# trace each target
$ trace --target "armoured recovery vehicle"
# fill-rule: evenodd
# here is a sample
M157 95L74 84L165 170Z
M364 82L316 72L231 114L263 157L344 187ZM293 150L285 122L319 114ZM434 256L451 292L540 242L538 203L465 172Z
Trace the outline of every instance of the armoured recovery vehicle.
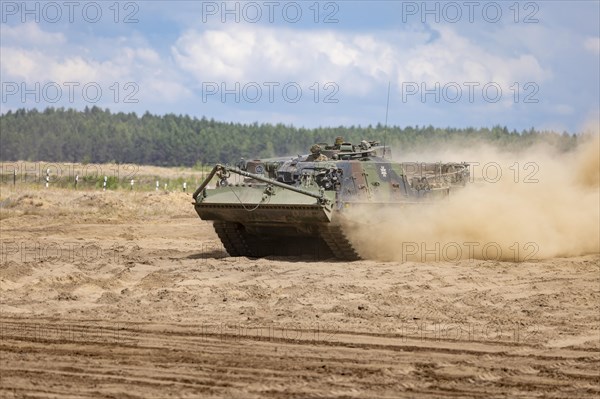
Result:
M288 158L241 161L235 166L217 164L193 194L195 210L201 219L212 221L216 232L229 255L250 257L307 255L322 258L333 257L345 260L356 260L362 258L344 232L350 209L370 209L384 207L399 207L428 203L446 198L451 191L465 185L469 176L468 164L462 163L403 163L391 161L391 149L376 142L363 140L359 145L343 142L332 146L316 145L311 148L311 154Z

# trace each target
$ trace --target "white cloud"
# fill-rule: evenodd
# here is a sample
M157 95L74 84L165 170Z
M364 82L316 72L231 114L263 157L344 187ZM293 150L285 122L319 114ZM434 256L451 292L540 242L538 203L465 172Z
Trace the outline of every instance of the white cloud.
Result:
M30 22L13 26L5 24L2 25L2 41L5 43L9 42L13 45L22 45L40 47L61 45L65 43L66 39L63 33L55 33L44 31L42 31L37 23Z
M25 83L27 88L34 88L36 83L43 85L51 81L65 87L65 82L75 82L82 86L88 83L98 83L105 93L104 99L112 99L115 82L121 90L129 82L134 83L139 89L135 96L140 103L175 102L191 97L191 92L182 82L182 78L169 60L163 60L155 49L141 45L133 46L127 38L119 37L115 39L112 48L107 48L104 38L93 38L83 46L69 43L62 34L54 34L43 31L33 24L24 24L15 28L7 27L8 36L3 26L3 45L0 49L0 71L4 82ZM45 41L49 43L61 43L61 46L37 46ZM100 47L104 49L100 52L94 50Z
M0 70L3 76L3 81L8 81L12 79L21 79L34 81L28 77L34 78L44 57L44 54L38 51L29 51L11 47L0 47Z
M106 82L125 77L123 73L125 68L113 60L109 60L101 62L96 60L84 58L80 56L65 56L47 53L41 50L31 50L15 47L1 47L2 59L0 65L4 80L19 80L31 83L36 82Z
M515 81L541 81L551 76L551 72L543 68L533 54L497 54L458 34L450 27L439 26L439 38L430 41L431 34L423 31L381 32L368 34L326 30L301 31L274 27L252 27L241 25L233 27L226 25L220 30L186 31L171 48L175 61L182 69L193 76L197 82L217 81L234 82L294 81L302 83L335 81L345 93L364 95L377 83L385 82L391 79L399 89L402 82L483 82L495 82L507 88Z

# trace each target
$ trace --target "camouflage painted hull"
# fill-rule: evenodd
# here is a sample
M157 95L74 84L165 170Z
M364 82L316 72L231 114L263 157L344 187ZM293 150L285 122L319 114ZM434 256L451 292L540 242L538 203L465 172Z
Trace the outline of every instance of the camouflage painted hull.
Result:
M359 255L344 233L342 226L345 212L349 208L359 207L368 214L369 209L420 205L437 201L448 196L455 176L443 176L446 184L438 184L425 174L437 171L435 166L420 165L416 179L412 182L405 172L403 164L391 162L385 159L375 158L367 162L360 160L348 160L320 162L298 162L280 165L271 177L218 165L194 194L195 209L201 219L213 221L215 230L228 253L232 256L262 257L271 255L280 256L306 256L318 258L334 257L345 260L361 259ZM228 184L229 173L235 173L245 177L244 183L233 185ZM207 185L215 175L219 176L219 186L209 190Z

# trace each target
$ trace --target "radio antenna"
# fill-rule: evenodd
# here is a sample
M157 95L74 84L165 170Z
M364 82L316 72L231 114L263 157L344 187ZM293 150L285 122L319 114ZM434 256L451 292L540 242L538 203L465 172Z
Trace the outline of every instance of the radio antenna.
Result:
M386 108L386 112L384 130L384 143L383 154L383 158L385 158L386 152L387 131L388 115L389 108L390 92L390 87L391 83L389 80L388 83L387 99Z

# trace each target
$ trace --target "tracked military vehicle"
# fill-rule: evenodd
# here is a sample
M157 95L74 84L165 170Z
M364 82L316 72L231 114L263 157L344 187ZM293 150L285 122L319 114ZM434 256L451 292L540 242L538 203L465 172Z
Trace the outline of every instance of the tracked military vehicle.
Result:
M319 258L334 257L345 260L358 260L360 256L344 232L350 209L359 208L366 210L382 207L402 207L442 200L454 190L467 184L469 172L468 165L463 163L429 164L400 163L392 161L390 149L375 142L363 141L357 145L341 141L332 146L324 145L313 146L311 154L288 158L242 161L235 166L216 165L193 194L195 209L201 219L213 221L214 228L227 252L232 256L262 257L267 256L315 256Z

